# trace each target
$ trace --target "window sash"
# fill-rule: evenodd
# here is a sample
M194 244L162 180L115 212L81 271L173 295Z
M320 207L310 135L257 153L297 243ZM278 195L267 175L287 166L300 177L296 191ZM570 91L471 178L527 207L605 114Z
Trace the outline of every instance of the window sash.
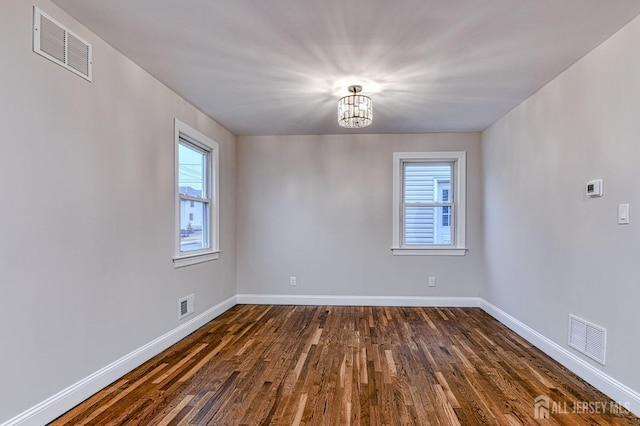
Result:
M194 202L199 202L210 203L212 199L208 198L203 198L182 194L178 194L178 195L182 201L183 200Z
M180 235L178 249L180 254L190 254L211 249L210 227L209 225L211 213L211 199L209 194L211 170L211 151L200 147L198 144L189 140L187 136L180 134L179 145L196 153L202 155L202 165L201 170L194 169L190 171L178 153L178 196L180 205L178 208L180 212L180 221L182 222L182 215L187 213L181 210L188 205L197 210L199 205L203 209L200 213L202 221L199 230L194 232L200 234L199 238L191 238L192 230L184 228L181 222L177 231ZM196 195L182 192L180 188L186 188L186 183L182 182L184 186L180 186L180 174L187 174L192 173L197 179L193 182L194 186L202 188L200 197ZM196 245L192 248L184 248L188 244ZM186 238L190 238L193 241L185 244ZM189 187L196 193L199 189ZM188 213L188 217L193 217L193 213ZM189 219L189 225L190 225L193 219Z
M405 160L401 162L402 177L401 210L400 239L401 247L419 248L422 247L451 247L456 245L455 230L455 203L456 205L454 186L455 188L456 161L426 160ZM434 176L429 177L433 180L434 184L431 190L434 201L430 202L407 202L407 165L419 165L435 167L449 167L449 172L447 176L449 184L447 201L437 201L439 195L437 185L438 179ZM413 231L414 236L419 230L418 226L409 230L408 224L407 214L410 209L420 207L433 208L432 235L434 239L437 237L437 226L445 226L440 224L438 216L443 212L437 208L449 207L449 218L447 228L450 228L449 233L449 243L434 242L412 243L407 241L416 237L409 237L408 232Z
M187 202L182 203L182 198L179 206L180 222L179 252L182 254L192 254L211 249L210 234L210 216L211 214L210 203L200 203L193 207L196 209L194 211ZM201 222L195 219L194 212L201 218ZM189 245L195 246L189 249ZM182 211L183 207L188 210Z
M202 185L201 197L196 196L180 192L180 182L179 177L181 164L179 154L178 155L178 192L181 197L194 197L188 199L193 199L194 201L203 200L210 200L211 196L210 192L211 166L212 168L211 159L211 150L200 146L197 142L193 141L184 134L180 133L179 140L179 145L203 155L203 161L201 173L202 178L199 184Z

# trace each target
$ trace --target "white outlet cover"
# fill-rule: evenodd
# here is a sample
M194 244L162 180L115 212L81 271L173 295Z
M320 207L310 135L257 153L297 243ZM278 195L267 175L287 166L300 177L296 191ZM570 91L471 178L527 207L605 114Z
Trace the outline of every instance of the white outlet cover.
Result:
M597 179L587 182L587 183L585 187L585 191L587 196L590 197L601 197L603 194L603 180L601 179Z

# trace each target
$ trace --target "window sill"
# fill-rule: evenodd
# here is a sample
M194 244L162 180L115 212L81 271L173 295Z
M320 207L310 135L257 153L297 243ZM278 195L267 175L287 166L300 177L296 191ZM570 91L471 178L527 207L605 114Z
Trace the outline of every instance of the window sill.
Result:
M174 268L179 268L183 267L197 264L209 261L216 260L219 258L220 251L212 251L214 252L201 253L189 255L184 255L173 259L174 264Z
M467 250L466 248L452 247L451 248L445 247L423 248L391 247L394 256L464 256Z

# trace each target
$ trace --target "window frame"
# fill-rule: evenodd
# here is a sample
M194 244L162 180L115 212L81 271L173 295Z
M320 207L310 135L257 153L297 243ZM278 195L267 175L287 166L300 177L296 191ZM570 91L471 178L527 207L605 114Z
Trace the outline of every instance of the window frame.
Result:
M219 145L210 138L199 132L176 118L174 122L174 195L175 199L174 208L174 255L173 260L175 268L187 266L218 259L220 251L219 246ZM206 227L208 231L208 237L209 247L204 249L188 251L181 251L180 242L181 244L180 203L182 199L189 201L195 200L201 202L204 198L208 203L208 222ZM179 150L181 139L206 153L206 166L204 186L208 194L203 194L202 199L181 195L179 191ZM203 233L205 227L203 223Z
M393 159L393 232L391 249L394 255L420 255L461 256L466 255L466 151L443 151L441 152L393 152ZM404 244L404 168L404 163L438 163L449 162L453 164L449 196L451 200L443 204L450 205L450 222L454 225L451 245L411 245Z

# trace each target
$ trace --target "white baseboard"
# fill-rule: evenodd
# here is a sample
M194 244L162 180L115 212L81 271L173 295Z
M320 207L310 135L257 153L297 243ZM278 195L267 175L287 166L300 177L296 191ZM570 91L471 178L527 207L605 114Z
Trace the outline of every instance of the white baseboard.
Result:
M418 297L378 296L346 296L324 295L283 295L261 294L237 294L237 304L262 304L285 305L317 305L340 306L395 306L418 307L479 307L481 299L476 297Z
M542 351L636 415L640 417L640 394L608 375L571 352L490 303L478 297L418 297L295 295L238 294L220 303L171 331L103 368L17 416L1 424L0 426L38 426L48 423L116 380L193 332L237 304L312 305L356 306L455 307L479 307Z
M640 394L608 375L570 351L554 342L515 318L481 298L480 307L500 322L524 338L546 354L621 405L625 406L628 410L640 417Z
M232 307L236 305L236 295L209 309L185 323L108 365L15 417L1 424L0 426L41 426L53 420L110 384L119 379L126 374L187 336Z

